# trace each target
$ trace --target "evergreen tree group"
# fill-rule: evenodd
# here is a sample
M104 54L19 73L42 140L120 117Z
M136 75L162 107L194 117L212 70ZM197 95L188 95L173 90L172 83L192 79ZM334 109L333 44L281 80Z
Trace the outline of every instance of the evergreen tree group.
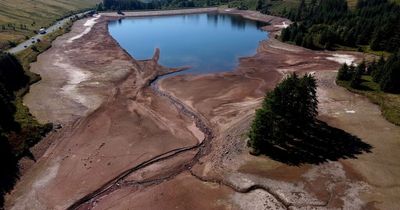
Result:
M15 97L14 92L28 84L29 78L25 74L23 68L17 59L12 55L8 53L4 53L0 51L0 117L0 133L6 132L16 128L14 121L14 116L15 108L13 102Z
M373 81L379 84L380 90L385 92L396 93L400 93L400 53L395 53L385 60L382 56L377 63L375 60L367 64L363 62L356 67L352 66L354 65L348 66L347 64L343 64L339 70L337 77L337 80L342 81L350 81L350 86L353 88L359 88L362 81L361 78L362 75L368 75L372 76Z
M307 75L300 77L294 73L284 79L281 83L277 85L275 89L267 94L264 100L261 108L256 111L256 115L248 135L249 137L248 146L253 149L253 153L257 154L263 151L272 145L284 145L288 144L298 136L301 135L303 129L306 129L315 123L316 117L318 113L317 109L318 103L316 92L316 81L313 76Z
M257 1L256 10L261 12L263 14L269 14L269 10L270 4L267 0L259 0Z
M346 0L313 0L307 4L302 0L298 8L289 12L288 18L296 22L282 31L281 41L290 41L298 45L313 49L331 49L337 45L341 45L353 47L364 45L370 45L372 50L382 50L390 52L396 52L400 46L400 5L387 0L359 0L355 9L349 9Z

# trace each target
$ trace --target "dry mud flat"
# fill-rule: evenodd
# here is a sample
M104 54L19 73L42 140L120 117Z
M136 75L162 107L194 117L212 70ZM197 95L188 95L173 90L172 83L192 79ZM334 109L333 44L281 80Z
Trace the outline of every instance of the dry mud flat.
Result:
M63 128L46 139L52 143L49 149L21 179L6 201L6 209L65 209L69 207L77 209L280 209L398 209L400 179L399 150L400 129L384 120L381 116L378 108L363 98L347 92L334 84L334 71L339 67L339 62L361 59L362 55L339 52L316 52L285 44L273 39L261 43L255 55L241 59L238 67L234 72L196 76L180 76L163 79L154 86L148 85L157 75L171 71L157 64L158 53L149 61L137 61L129 57L107 33L107 22L111 17L102 16L76 22L71 32L57 39L51 49L41 55L32 69L41 74L44 79L33 87L25 102L40 120L64 123ZM356 159L331 161L318 165L289 166L265 157L256 157L249 155L245 143L245 133L265 91L272 89L287 72L314 72L319 81L320 119L359 137L373 147L372 153L359 155ZM271 31L271 37L290 21L249 11L219 10L219 12L234 14L272 23L264 29ZM206 9L185 10L184 13L217 11L214 7ZM161 15L159 11L140 14Z

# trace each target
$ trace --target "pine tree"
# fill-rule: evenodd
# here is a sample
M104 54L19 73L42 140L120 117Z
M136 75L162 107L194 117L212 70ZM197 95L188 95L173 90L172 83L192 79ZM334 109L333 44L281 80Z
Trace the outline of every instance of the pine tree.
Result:
M298 131L303 130L300 128L305 128L314 124L318 112L317 110L318 102L316 94L316 80L310 75L306 75L301 78L296 75L298 74L292 74L279 83L273 91L269 92L264 99L261 109L257 110L255 118L252 124L248 135L249 137L248 146L253 148L252 154L257 154L269 147L273 145L283 145L287 144L287 141L299 134Z
M344 63L339 70L337 76L337 80L341 80L348 81L351 79L351 73L347 64L345 63Z
M385 60L383 56L381 56L377 64L376 63L376 68L374 70L371 74L374 82L375 82L379 83L381 80L383 73L383 69L386 61Z
M368 66L366 69L366 73L367 75L371 75L373 74L371 73L375 71L377 67L377 62L376 64L375 58Z
M365 70L365 63L364 61L356 67L351 79L350 84L351 87L354 88L359 88L361 84L362 81L361 78Z
M306 4L305 6L305 0L301 0L301 1L297 10L296 16L295 20L297 21L302 20L302 18L305 8Z
M399 93L400 91L400 55L392 55L388 60L384 66L381 80L380 81L380 86L381 90L386 91L384 92Z
M261 12L263 14L268 14L269 10L268 12L268 4L267 0L258 0L257 3L256 10Z

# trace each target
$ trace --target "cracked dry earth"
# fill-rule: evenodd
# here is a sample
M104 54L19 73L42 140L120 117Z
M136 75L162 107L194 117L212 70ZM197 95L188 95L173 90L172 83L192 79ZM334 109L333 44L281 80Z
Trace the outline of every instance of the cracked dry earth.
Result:
M164 55L157 49L153 58L145 61L138 61L128 55L108 34L106 22L114 17L104 14L96 19L80 20L75 23L71 32L58 38L51 49L40 55L32 70L42 75L43 80L33 86L25 101L35 116L41 121L60 122L64 127L46 137L33 151L38 160L23 175L13 191L6 198L6 209L399 209L400 156L397 152L399 148L400 129L384 120L380 114L379 108L362 97L350 93L334 84L335 72L344 56L358 62L363 58L362 54L345 52L317 52L282 43L274 39L261 42L255 55L243 58L235 71L223 73L195 76L185 75L156 80L157 76L181 69L168 69L157 64L158 57ZM373 146L372 153L358 155L356 159L330 161L317 165L289 166L262 156L257 157L249 155L246 145L246 134L255 110L259 106L265 91L271 90L287 72L313 72L318 80L318 88L320 119L333 126L358 136L364 141ZM284 19L247 11L224 10L213 8L190 10L181 10L175 13L217 12L233 14L272 23L264 29L273 35L279 32ZM140 15L154 15L151 11ZM95 22L93 26L86 21Z

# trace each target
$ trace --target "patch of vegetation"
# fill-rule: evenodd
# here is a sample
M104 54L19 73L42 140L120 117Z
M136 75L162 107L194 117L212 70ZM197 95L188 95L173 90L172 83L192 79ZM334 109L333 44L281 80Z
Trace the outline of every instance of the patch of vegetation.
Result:
M11 188L18 177L17 157L16 150L11 145L9 140L15 133L20 131L21 129L20 125L15 121L14 116L16 109L13 103L16 97L14 92L23 87L28 83L29 79L24 73L24 70L16 58L10 54L0 52L0 125L0 145L1 154L0 191L0 209L4 203L3 196Z
M348 9L346 0L336 0L316 1L312 1L308 4L303 0L298 8L289 12L288 17L296 22L282 31L281 41L289 41L307 48L316 49L334 49L336 45L346 46L360 48L369 44L371 50L376 51L383 50L381 51L396 52L400 45L400 6L387 0L372 0L374 1L359 0L354 10Z
M316 164L322 163L329 160L333 161L342 158L353 158L358 154L365 152L370 152L371 146L363 142L358 138L339 129L331 127L325 123L316 119L318 103L316 93L316 80L310 75L306 75L300 78L296 74L292 74L277 85L275 89L267 94L264 100L261 108L256 111L256 115L248 135L249 137L248 146L252 148L251 154L264 154L275 160L291 165L299 165L307 163Z
M12 43L19 43L31 36L33 36L40 28L49 26L55 22L55 21L80 11L95 7L96 3L98 3L102 0L42 0L26 1L28 0L2 0L0 4L0 50L4 50L12 47Z
M4 202L3 195L10 190L15 183L19 176L18 167L18 160L24 156L28 156L32 158L29 149L42 139L53 127L52 123L41 124L32 116L27 107L23 105L23 96L29 89L29 85L40 80L40 76L29 71L30 63L36 61L38 55L51 47L51 42L60 35L70 30L71 21L67 26L53 33L46 35L42 40L31 47L24 50L15 56L8 53L0 52L0 144L1 155L0 166L2 169L0 175L0 210Z
M352 66L348 66L345 64L340 68L337 77L337 84L342 86L353 92L361 94L369 98L374 103L379 105L382 111L383 116L389 121L397 125L400 125L400 71L400 53L391 55L386 61L382 56L377 63L375 60L367 64L362 63L356 67Z
M385 60L383 56L379 62L373 62L365 66L364 62L357 67L351 66L343 66L338 75L338 84L343 86L350 90L364 95L371 99L374 103L379 104L386 119L399 126L400 120L399 108L400 106L399 100L400 76L399 52L400 48L400 6L397 2L386 0L359 0L350 2L345 0L305 1L302 0L296 9L290 11L286 16L296 21L296 22L282 31L281 40L312 49L345 50L355 50L384 56L390 58ZM350 10L347 5L354 5Z

